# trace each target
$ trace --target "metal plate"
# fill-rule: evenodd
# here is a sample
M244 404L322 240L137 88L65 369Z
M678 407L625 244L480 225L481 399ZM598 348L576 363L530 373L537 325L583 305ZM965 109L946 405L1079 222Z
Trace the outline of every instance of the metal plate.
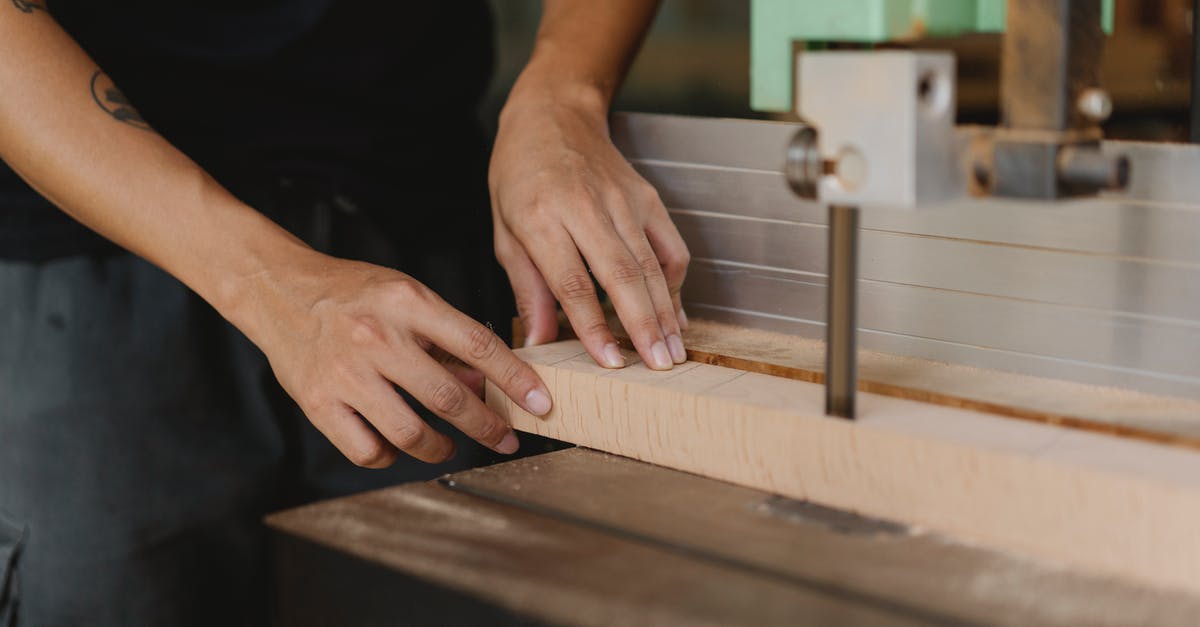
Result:
M1126 195L1056 203L987 199L965 199L915 211L865 210L863 215L861 327L863 348L1054 378L1134 388L1153 393L1200 398L1200 204L1199 147L1110 141L1104 150L1126 153L1134 166L1130 188ZM780 172L785 148L795 124L628 114L613 119L614 140L639 171L658 188L694 255L683 297L690 314L820 338L824 319L825 209L792 196ZM959 129L960 141L967 141L974 131Z

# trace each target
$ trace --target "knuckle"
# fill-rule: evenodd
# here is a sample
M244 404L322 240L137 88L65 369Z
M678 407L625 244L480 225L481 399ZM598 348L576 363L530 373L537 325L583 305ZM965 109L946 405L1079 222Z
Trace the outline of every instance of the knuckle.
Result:
M572 272L562 276L557 283L561 300L569 303L590 300L596 297L595 289L590 275L579 272Z
M472 327L468 332L466 340L468 356L475 360L485 361L489 360L495 356L499 349L499 339L492 331L481 325L472 325Z
M378 344L385 342L385 336L382 328L378 322L372 318L368 317L358 317L349 322L349 337L352 343L359 346L366 346Z
M522 363L515 360L506 365L501 375L501 379L498 383L505 387L515 386L525 378L525 369Z
M428 396L431 405L430 409L440 414L448 416L456 416L462 413L466 406L467 400L466 394L460 386L453 382L442 380L431 384Z
M684 245L677 254L672 259L673 264L677 265L681 270L685 270L689 266L692 259L690 251Z
M391 282L387 286L387 294L393 305L398 304L407 305L424 300L428 297L427 291L429 290L415 280L407 279L399 279Z
M357 384L361 378L357 369L352 361L348 358L334 358L329 365L333 380L343 383Z
M502 425L500 421L494 420L485 420L478 428L474 436L476 440L490 446L496 445L503 437L506 430Z
M662 332L658 315L655 313L639 316L634 323L635 327L650 335L656 335Z
M420 444L423 438L423 431L419 426L406 422L398 425L392 429L389 435L389 439L398 449L407 451L412 450Z
M592 337L604 335L611 333L608 323L603 318L599 318L586 322L581 325L580 332L585 337Z
M538 197L531 202L521 220L514 225L514 233L519 231L526 234L549 232L559 225L559 208L562 203L543 197Z
M536 305L535 301L527 295L522 293L519 293L514 295L515 304L520 318L524 321L528 322L528 319L535 309Z
M685 249L680 253L673 256L664 264L664 272L669 283L677 288L683 281L685 277L691 261L691 254Z
M553 215L552 210L544 205L535 205L528 219L521 222L519 226L514 228L514 233L518 233L522 241L527 244L532 241L546 241L553 237L562 228L557 216Z
M358 466L368 468L376 468L385 467L391 464L395 460L394 452L387 446L377 440L372 440L370 443L352 452L348 457L352 463Z
M642 266L632 259L624 259L616 261L607 271L606 276L613 285L620 286L624 286L636 284L644 282L645 278Z
M563 204L560 200L541 194L534 199L530 206L530 210L529 215L535 223L540 222L554 222L558 215L558 208Z
M580 215L586 217L593 227L605 229L610 228L615 224L614 219L608 210L589 202L588 210ZM618 207L617 211L625 211Z
M304 412L314 423L323 422L332 418L334 403L330 398L314 389L301 390L294 399Z
M493 251L495 256L502 266L507 266L514 259L515 255L516 244L510 236L500 236L498 233L493 239Z
M642 257L639 262L644 278L653 279L664 277L664 270L658 259L652 255Z
M341 413L337 410L342 409L342 403L334 396L314 386L313 388L304 392L304 398L309 404L313 411L323 416L332 417Z
M644 179L635 186L635 194L645 205L653 207L660 207L663 205L658 189Z

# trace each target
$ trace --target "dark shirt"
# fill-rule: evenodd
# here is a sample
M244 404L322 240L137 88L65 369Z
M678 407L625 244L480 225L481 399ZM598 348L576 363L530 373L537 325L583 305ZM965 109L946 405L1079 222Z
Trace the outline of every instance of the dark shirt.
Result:
M399 198L436 198L440 189L466 176L480 177L482 136L477 125L477 109L492 69L492 38L490 16L484 0L422 2L323 0L191 0L155 1L51 0L49 10L124 92L150 125L235 192L265 180L296 176L379 207ZM104 251L112 247L42 199L0 164L0 258L38 260ZM112 122L97 115L97 124Z

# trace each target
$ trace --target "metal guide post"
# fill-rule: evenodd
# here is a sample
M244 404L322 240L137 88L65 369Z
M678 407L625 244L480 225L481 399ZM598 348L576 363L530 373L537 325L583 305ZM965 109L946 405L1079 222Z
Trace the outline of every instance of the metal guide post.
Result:
M828 224L828 281L826 289L827 296L825 385L827 414L851 419L855 418L855 401L857 386L857 308L859 208L845 205L829 205Z
M800 126L787 148L784 174L794 193L803 198L818 200L829 206L826 327L826 414L853 419L857 384L857 300L859 216L860 206L906 210L960 196L965 188L954 139L954 58L948 53L893 51L829 51L801 53L796 63L800 89L797 95L797 114L815 126ZM1091 161L1081 160L1072 166L1093 175Z

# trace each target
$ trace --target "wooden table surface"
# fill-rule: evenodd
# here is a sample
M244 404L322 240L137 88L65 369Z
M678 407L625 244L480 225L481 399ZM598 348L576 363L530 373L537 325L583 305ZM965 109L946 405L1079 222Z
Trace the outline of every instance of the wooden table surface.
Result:
M268 517L276 538L280 623L284 625L466 624L673 625L742 624L939 624L1058 625L1193 624L1200 613L1200 599L1080 574L959 543L927 533L585 449L571 449L452 475L438 482L410 484L289 510Z

